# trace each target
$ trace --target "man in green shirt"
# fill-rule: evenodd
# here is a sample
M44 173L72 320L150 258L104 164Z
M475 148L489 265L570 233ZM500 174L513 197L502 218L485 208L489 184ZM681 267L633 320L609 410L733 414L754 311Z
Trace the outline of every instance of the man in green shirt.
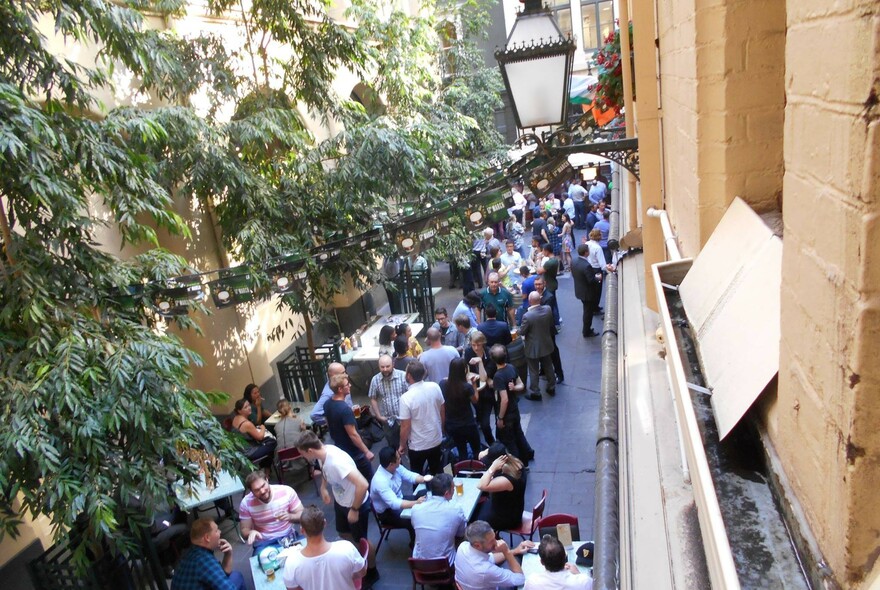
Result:
M515 325L514 309L512 296L508 290L501 286L499 274L494 272L489 274L488 279L488 286L480 291L481 305L481 309L485 309L490 306L494 306L497 312L497 317L502 318L507 318L508 325Z

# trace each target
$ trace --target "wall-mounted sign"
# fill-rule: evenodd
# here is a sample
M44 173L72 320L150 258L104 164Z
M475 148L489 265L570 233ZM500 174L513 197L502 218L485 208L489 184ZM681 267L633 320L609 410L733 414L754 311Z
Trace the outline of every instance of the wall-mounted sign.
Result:
M219 278L209 283L210 293L215 306L219 308L224 308L253 300L254 294L252 287L252 277L248 266L244 265L234 268L221 270Z
M534 194L539 197L544 197L564 182L574 176L574 170L568 161L567 157L561 157L537 169L528 176L527 182L529 187Z
M266 269L267 273L272 281L272 291L278 294L284 294L294 290L304 283L307 274L304 267L305 261L299 256L293 255L280 260L280 262Z
M154 292L152 297L154 306L159 315L166 317L185 315L189 312L189 308L204 300L205 294L200 275L191 275L168 280L166 283L167 287Z

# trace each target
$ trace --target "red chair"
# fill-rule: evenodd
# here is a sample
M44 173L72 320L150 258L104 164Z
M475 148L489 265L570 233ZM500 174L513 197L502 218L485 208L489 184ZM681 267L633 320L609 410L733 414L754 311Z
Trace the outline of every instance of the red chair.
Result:
M446 558L426 559L418 559L410 557L408 560L413 579L413 590L416 590L416 585L421 585L423 590L427 584L433 586L450 585L454 584L454 570Z
M284 484L284 466L285 462L291 462L301 459L307 467L308 475L310 480L314 478L313 467L300 453L295 447L284 448L276 452L277 459L274 466L280 483Z
M513 546L513 535L515 535L532 540L537 528L537 524L543 515L548 490L544 489L540 500L534 507L532 512L524 511L520 527L516 529L511 529L499 532L507 532L510 539L510 545Z
M376 552L378 555L382 542L389 537L391 532L395 530L405 530L408 534L408 529L405 527L400 527L383 523L381 522L377 513L371 502L370 505L370 509L376 521L377 526L380 533L380 539L376 548Z
M370 549L369 542L366 537L361 538L357 544L358 551L361 556L368 562L369 547ZM363 578L360 578L354 581L354 586L356 590L361 590L363 581Z
M482 476L482 474L487 468L485 464L478 460L466 460L457 462L453 466L453 476L456 477L460 476L465 477L469 477Z
M538 519L536 526L539 537L543 537L544 534L549 534L555 537L557 536L557 525L562 524L568 524L571 528L572 541L580 542L579 529L579 522L577 517L570 514L558 513L546 516Z

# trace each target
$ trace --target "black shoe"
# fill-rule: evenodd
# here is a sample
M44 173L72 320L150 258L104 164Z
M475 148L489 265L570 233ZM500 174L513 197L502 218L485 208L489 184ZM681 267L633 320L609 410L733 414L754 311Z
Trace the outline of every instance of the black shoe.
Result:
M523 461L524 463L533 462L535 457L534 451L524 456Z
M540 401L542 400L542 396L538 394L529 394L525 396L525 399L533 401Z
M555 396L556 393L555 388L553 389L547 389L546 393L550 396Z
M584 338L589 338L598 336L599 334L595 331L591 329L591 330L583 335Z
M556 383L559 384L563 384L564 382L564 376L557 376L556 379Z
M602 315L604 312L604 308L600 307L593 312L594 317L595 316L598 315Z

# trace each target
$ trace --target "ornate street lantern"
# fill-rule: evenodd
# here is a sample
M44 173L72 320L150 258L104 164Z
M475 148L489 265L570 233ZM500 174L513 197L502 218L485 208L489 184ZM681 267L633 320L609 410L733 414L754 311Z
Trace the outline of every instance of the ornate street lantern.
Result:
M569 99L569 92L575 43L571 37L564 36L549 9L542 7L541 0L524 0L524 9L518 15L504 49L495 50L495 57L499 64L506 88L511 99L517 126L522 129L565 124Z

